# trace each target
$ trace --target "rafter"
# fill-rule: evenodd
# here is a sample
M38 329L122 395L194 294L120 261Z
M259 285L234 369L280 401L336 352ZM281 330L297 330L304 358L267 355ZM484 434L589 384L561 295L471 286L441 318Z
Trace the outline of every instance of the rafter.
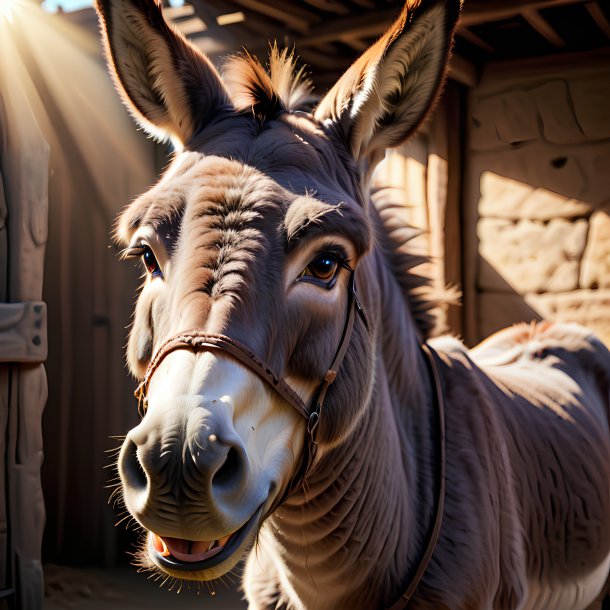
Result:
M552 27L540 14L536 9L527 8L522 11L522 16L528 23L534 29L551 44L556 47L561 48L566 46L566 43Z
M489 44L469 29L466 27L460 27L457 32L457 35L478 47L488 52L493 53L495 49Z
M470 0L464 4L464 10L460 21L460 25L469 26L497 20L510 18L520 14L527 9L536 11L541 9L555 7L572 4L577 4L584 3L591 0L511 0L510 2L503 0Z
M609 40L610 38L610 23L603 12L598 4L593 2L590 2L585 5L588 11L600 29Z

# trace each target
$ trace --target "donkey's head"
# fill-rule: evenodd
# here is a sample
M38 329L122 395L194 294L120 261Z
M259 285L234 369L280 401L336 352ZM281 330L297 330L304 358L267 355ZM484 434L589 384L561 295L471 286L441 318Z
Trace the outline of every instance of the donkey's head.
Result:
M107 55L119 92L141 126L155 136L173 140L178 152L159 183L129 206L118 220L118 235L127 256L141 257L146 273L129 339L128 362L133 374L142 379L147 409L141 423L127 434L118 462L126 507L148 533L146 552L151 562L174 576L209 580L230 570L251 545L263 519L284 499L296 477L303 477L303 460L311 461L314 446L319 455L345 441L365 410L372 385L376 315L355 316L356 301L352 293L355 269L365 306L376 288L370 255L374 238L368 217L367 178L386 148L400 143L418 126L435 100L443 81L460 0L409 0L395 25L345 73L312 114L301 109L310 99L308 84L293 74L293 60L273 50L268 72L251 56L229 60L222 79L207 58L165 22L159 5L152 0L97 0ZM318 419L308 417L329 389L317 429L315 447L308 439Z

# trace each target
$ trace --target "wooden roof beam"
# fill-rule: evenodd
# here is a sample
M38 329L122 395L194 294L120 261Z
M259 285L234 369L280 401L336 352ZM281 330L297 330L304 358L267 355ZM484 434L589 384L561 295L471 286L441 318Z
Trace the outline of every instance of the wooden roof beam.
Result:
M609 40L610 38L610 23L603 12L598 4L594 2L590 2L585 5L588 11L600 29Z
M376 11L359 15L326 20L316 25L315 31L311 32L296 40L297 48L316 45L326 42L332 42L344 38L350 39L355 38L371 38L376 37L385 31L400 12L397 8Z
M494 52L494 48L484 40L467 28L462 26L458 28L456 34L472 44L488 52L492 53Z
M537 11L542 9L588 2L591 0L512 0L508 2L505 0L468 0L464 5L464 9L459 23L466 27L483 23L514 17L520 14L527 9Z
M315 12L306 10L296 6L290 5L285 5L269 0L233 0L235 4L285 24L292 29L303 34L309 31L310 25L317 23L321 19Z
M330 12L340 15L346 15L350 13L350 9L341 2L337 0L305 0L306 3L314 7L319 10Z
M540 14L536 9L531 8L527 8L522 10L522 16L533 29L555 47L561 48L566 46L566 43L552 27Z

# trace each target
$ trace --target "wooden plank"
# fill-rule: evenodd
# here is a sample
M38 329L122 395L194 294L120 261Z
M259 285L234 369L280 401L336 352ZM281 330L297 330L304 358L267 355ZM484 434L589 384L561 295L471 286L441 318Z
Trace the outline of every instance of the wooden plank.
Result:
M442 100L442 105L446 114L447 127L447 148L448 170L447 196L443 230L444 242L444 275L445 285L455 286L461 289L464 283L462 254L463 250L464 229L463 222L463 170L464 138L463 128L464 118L464 102L463 89L457 85L449 83ZM450 331L455 334L462 335L464 326L464 311L462 306L450 305L447 311L447 323Z
M610 38L610 23L603 12L598 4L594 2L592 2L585 5L588 11L600 29L609 40Z
M527 8L522 11L522 15L531 27L535 29L537 33L547 40L551 44L556 47L561 48L565 47L566 43L545 19L540 14L536 9L531 8Z
M284 8L283 5L266 0L235 0L235 4L275 20L283 23L295 30L302 33L309 31L309 26L320 21L320 17L315 13L295 6L289 5Z
M386 30L399 13L397 8L381 10L359 15L327 20L317 25L314 31L296 41L297 47L314 46L320 43L336 41L342 38L375 38Z
M513 17L520 14L526 9L537 10L573 4L584 3L591 0L511 0L509 3L504 0L470 0L465 3L463 12L459 23L464 26L468 26L480 24Z
M316 9L341 15L347 15L350 13L350 9L342 3L336 0L305 0L307 3Z
M490 53L494 53L494 48L489 44L473 32L467 28L462 26L458 28L456 34L461 37L467 41L484 50Z
M453 80L469 87L473 87L477 85L480 77L479 70L475 65L462 57L455 54L451 58L449 68L448 76Z

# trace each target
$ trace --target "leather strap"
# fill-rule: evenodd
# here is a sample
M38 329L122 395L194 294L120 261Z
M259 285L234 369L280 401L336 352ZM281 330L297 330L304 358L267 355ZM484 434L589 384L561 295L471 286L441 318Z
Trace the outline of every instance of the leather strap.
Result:
M356 311L359 314L368 328L368 323L362 307L356 295L355 280L355 271L346 265L342 265L349 270L347 309L346 319L339 344L332 362L327 372L319 383L309 407L281 376L277 374L252 350L235 339L222 334L206 333L196 330L183 332L170 338L160 346L149 364L144 377L134 394L138 401L139 414L143 416L147 408L147 397L150 380L166 356L177 350L186 349L197 352L204 351L218 351L229 354L248 368L272 388L307 421L306 436L300 466L284 492L272 506L270 513L275 511L286 499L288 495L302 484L307 475L315 457L317 446L315 438L328 388L334 381L348 348L353 330Z
M428 543L416 571L407 588L400 598L386 610L403 610L408 607L409 602L421 581L428 567L437 544L442 524L445 496L445 472L446 468L445 455L445 416L444 393L439 370L439 356L433 348L427 344L422 344L422 349L430 376L433 382L433 402L437 412L438 421L437 450L439 458L437 464L437 493L434 523L428 539Z
M275 501L267 514L273 514L291 494L302 486L311 468L317 452L316 431L322 416L322 409L328 388L334 382L349 345L355 321L355 316L357 311L368 330L368 323L365 313L357 297L355 282L354 270L350 270L350 276L348 286L348 295L346 319L339 344L329 369L319 385L313 396L312 405L308 419L307 430L300 465L282 494Z
M273 513L287 498L294 491L302 485L313 463L317 451L316 432L321 417L324 402L328 388L334 382L349 345L357 311L368 329L367 320L356 293L354 270L350 269L346 318L341 338L331 365L318 386L309 408L300 397L281 376L277 374L249 348L236 340L221 334L211 334L195 330L181 333L169 339L159 347L149 365L143 380L136 390L135 395L139 402L139 411L143 415L146 409L148 388L151 378L165 357L176 350L185 349L197 352L204 351L218 351L229 354L247 367L272 388L307 421L307 432L300 466L283 493L272 506L268 514ZM427 344L423 344L422 348L430 377L433 381L433 402L437 410L439 430L437 439L439 459L437 469L437 493L435 518L426 549L416 571L405 592L388 610L402 610L407 607L427 569L436 547L442 523L445 495L445 424L444 395L439 370L439 355Z
M148 388L151 379L163 360L172 352L182 349L187 349L195 352L208 351L217 351L228 353L247 367L272 388L299 413L307 420L309 416L309 410L298 394L277 374L249 348L236 340L225 335L208 333L192 330L172 337L162 344L149 364L143 380L136 390L135 394L139 401L144 401L143 407L145 411Z

